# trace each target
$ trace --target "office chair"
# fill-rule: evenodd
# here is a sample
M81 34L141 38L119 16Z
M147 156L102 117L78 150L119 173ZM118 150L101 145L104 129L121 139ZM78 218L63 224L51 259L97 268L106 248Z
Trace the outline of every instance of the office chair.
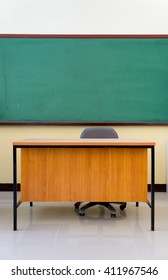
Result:
M87 128L81 133L80 138L118 138L118 134L117 133L113 128L103 127L95 127L93 128ZM81 207L80 206L82 202L76 202L74 205L75 209L78 210L80 216L84 216L85 214L85 210L93 206L98 205L104 206L106 208L111 212L111 217L115 217L116 215L116 211L114 207L109 203L111 202L90 202ZM120 209L123 210L126 208L126 202L113 202L120 204Z

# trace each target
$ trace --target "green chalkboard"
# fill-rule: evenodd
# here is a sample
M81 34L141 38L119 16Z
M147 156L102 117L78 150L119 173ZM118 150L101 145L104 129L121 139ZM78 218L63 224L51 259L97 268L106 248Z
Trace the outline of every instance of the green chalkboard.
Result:
M168 38L73 38L0 38L0 123L7 122L42 122L79 123L83 122L114 123L164 123L168 122Z

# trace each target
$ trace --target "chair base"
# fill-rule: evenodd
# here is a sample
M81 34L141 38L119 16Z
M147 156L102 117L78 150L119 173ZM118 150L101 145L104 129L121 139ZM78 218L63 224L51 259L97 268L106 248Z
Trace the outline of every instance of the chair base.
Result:
M116 217L116 209L108 202L90 202L86 204L80 208L80 206L82 202L76 202L74 205L75 209L78 210L80 216L85 216L85 210L96 205L100 205L103 206L109 210L111 214L111 217ZM127 203L125 202L117 202L117 204L121 204L120 206L120 210L124 210L126 207Z
M110 211L111 215L111 217L116 217L116 211L115 209L110 203L106 202L90 202L86 204L82 207L80 209L81 202L76 202L74 205L76 210L78 210L80 216L84 216L85 214L85 210L96 205L100 205L106 208Z

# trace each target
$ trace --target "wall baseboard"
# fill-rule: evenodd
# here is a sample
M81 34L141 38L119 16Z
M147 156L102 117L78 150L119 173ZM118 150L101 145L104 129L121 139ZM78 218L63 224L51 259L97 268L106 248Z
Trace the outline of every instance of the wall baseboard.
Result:
M166 184L155 184L155 191L158 192L166 192ZM151 189L151 184L148 184L148 190L150 193Z
M13 189L13 184L11 183L0 183L0 191L12 191ZM166 184L155 184L155 191L158 192L166 192ZM148 185L148 191L152 190L151 189L151 185L149 183ZM18 184L18 191L20 191L20 184Z

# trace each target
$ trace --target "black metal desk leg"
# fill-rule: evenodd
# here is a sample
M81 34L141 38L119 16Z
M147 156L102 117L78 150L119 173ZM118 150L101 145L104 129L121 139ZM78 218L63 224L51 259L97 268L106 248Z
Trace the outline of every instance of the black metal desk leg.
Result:
M17 230L17 153L16 149L17 149L14 145L13 150L13 230Z
M155 150L154 145L151 149L151 230L154 231L155 223Z

